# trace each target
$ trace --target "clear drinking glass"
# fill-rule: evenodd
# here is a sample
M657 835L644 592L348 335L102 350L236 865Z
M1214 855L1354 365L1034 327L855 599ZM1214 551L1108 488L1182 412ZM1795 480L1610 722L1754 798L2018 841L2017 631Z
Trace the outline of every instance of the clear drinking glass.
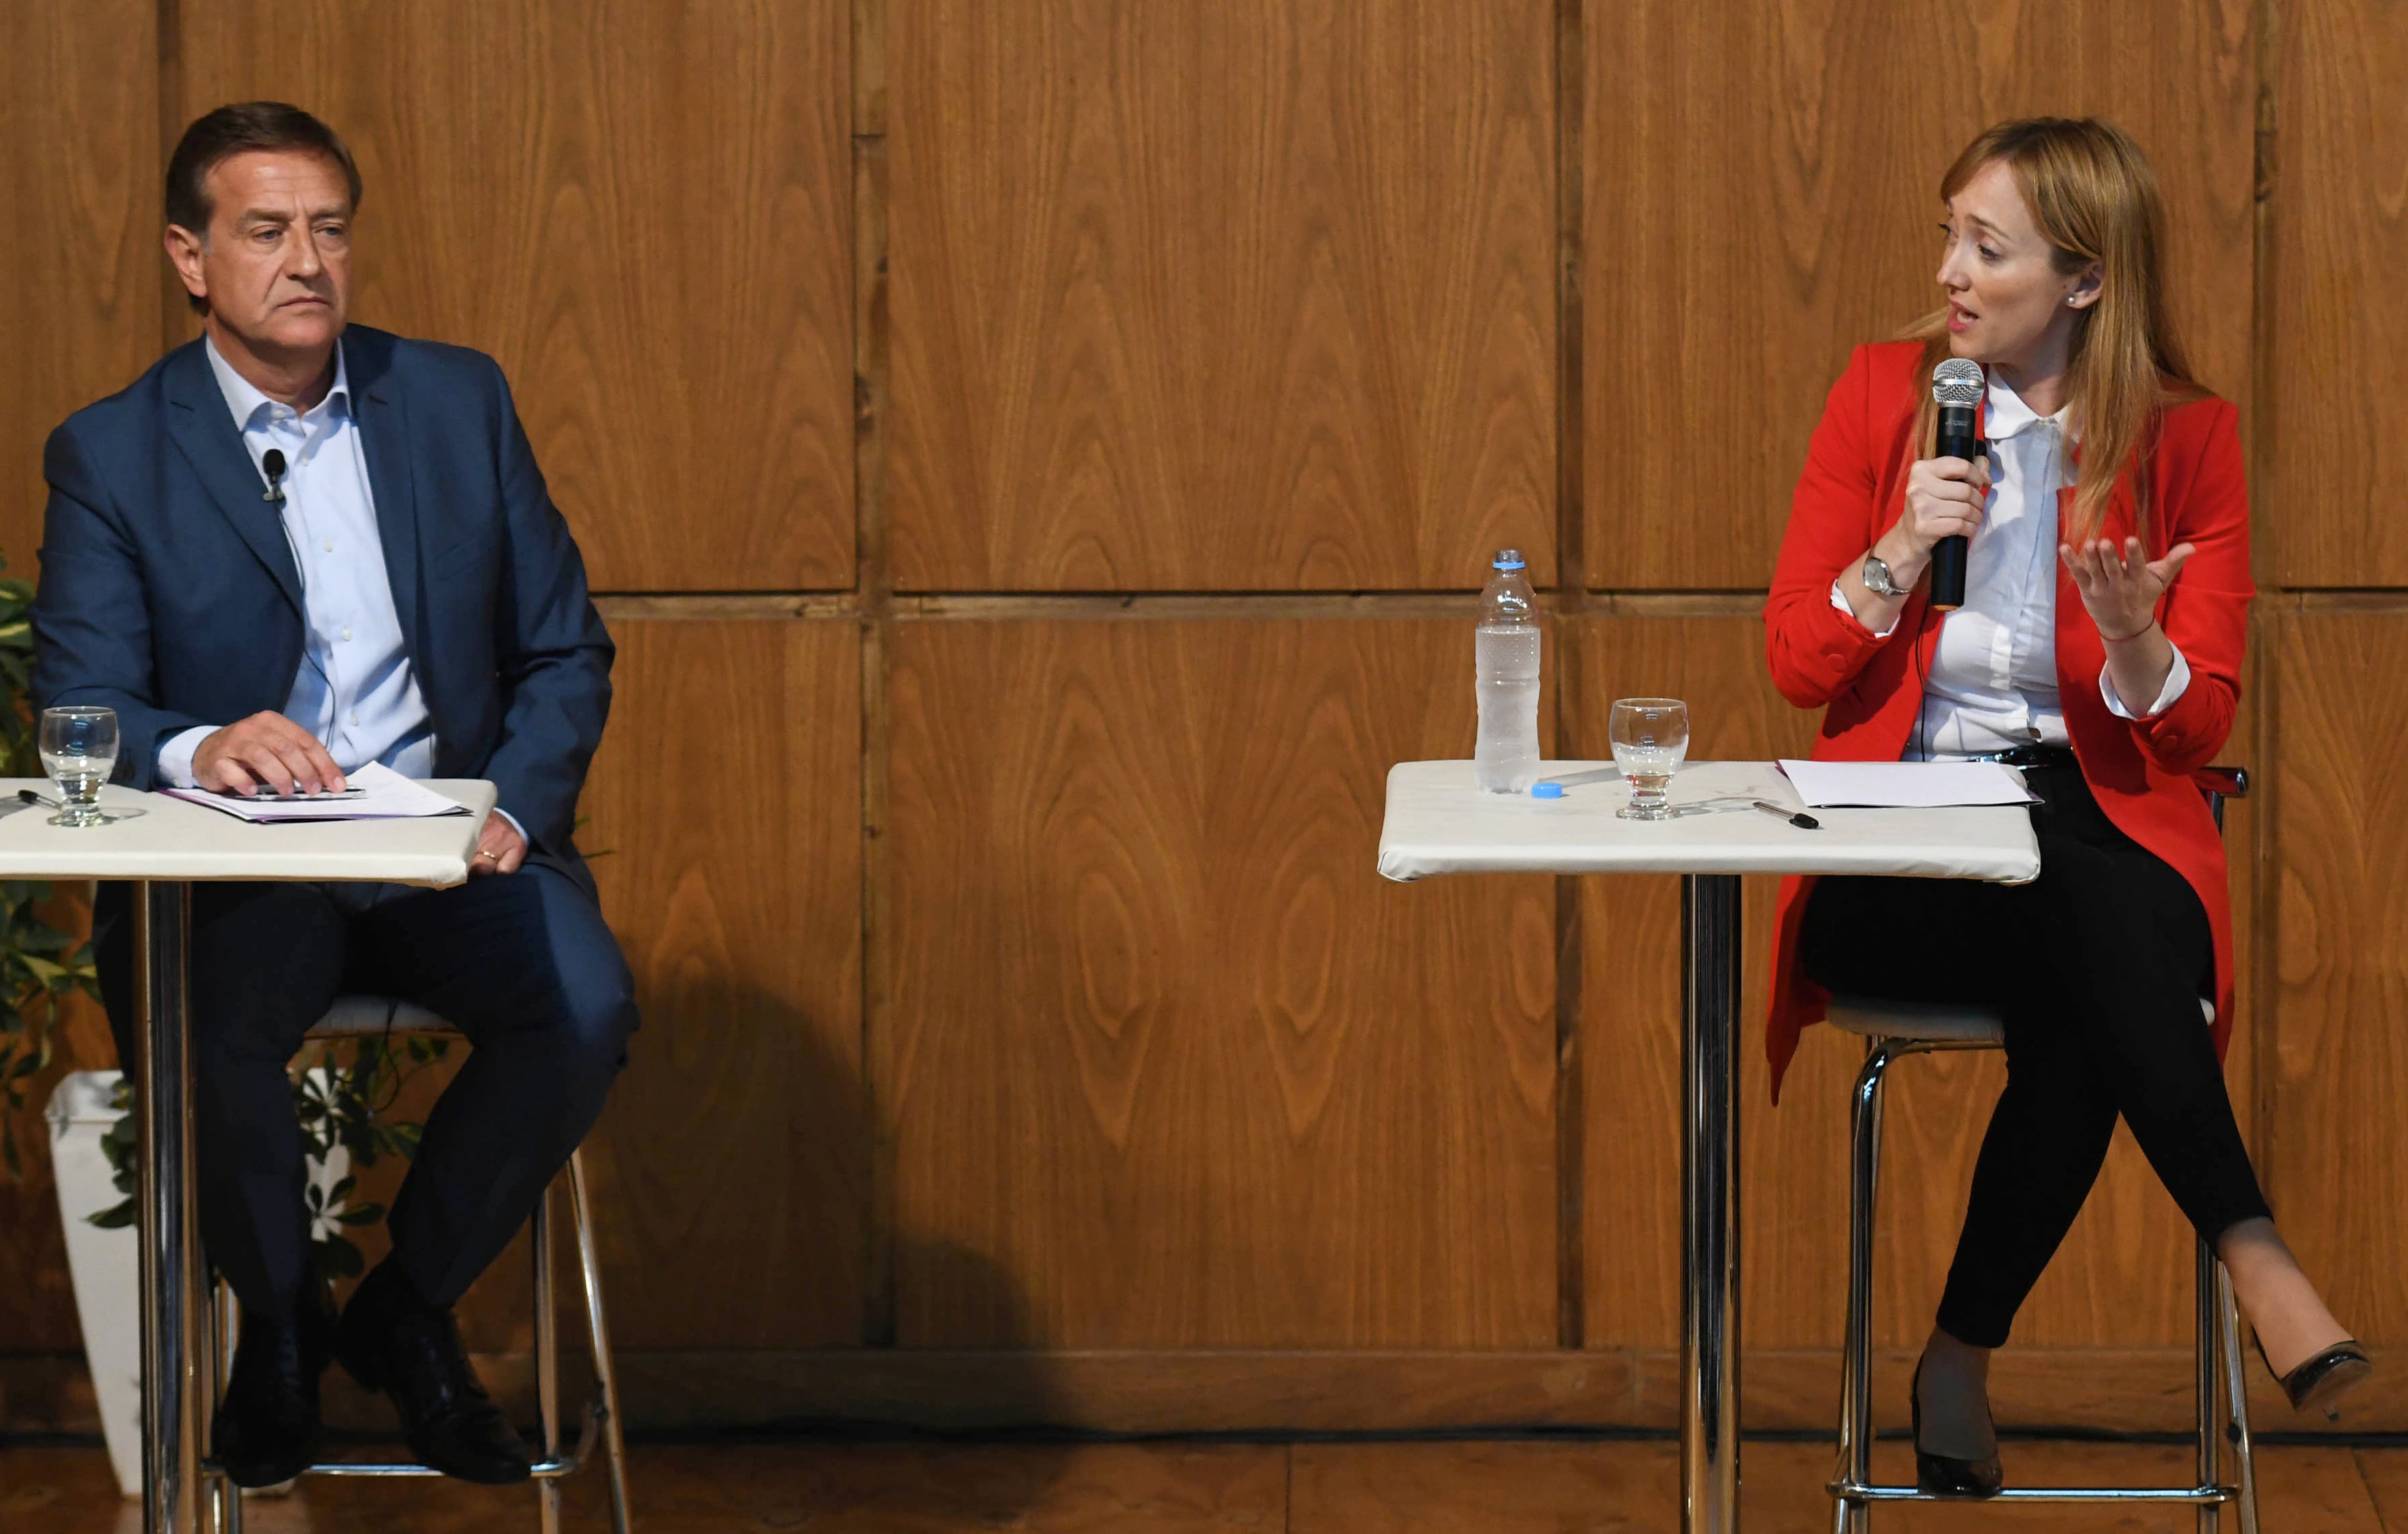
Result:
M114 711L107 707L55 707L42 711L37 745L43 765L59 790L60 811L50 818L50 824L82 826L107 824L117 818L98 809L99 791L111 776L119 750L119 725Z
M1631 803L1617 811L1618 818L1650 821L1670 819L1671 812L1667 792L1670 780L1684 761L1690 729L1684 702L1662 698L1617 699L1611 712L1610 739L1616 766L1631 788Z

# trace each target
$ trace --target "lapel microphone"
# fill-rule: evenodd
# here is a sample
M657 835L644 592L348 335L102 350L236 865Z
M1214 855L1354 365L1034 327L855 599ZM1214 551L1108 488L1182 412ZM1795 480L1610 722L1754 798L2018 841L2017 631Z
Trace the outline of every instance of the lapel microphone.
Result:
M267 481L267 488L263 496L263 500L280 509L286 500L281 482L286 471L286 460L280 449L270 448L263 454L262 466Z
M1937 455L1972 461L1984 453L1985 445L1977 435L1977 411L1986 385L1981 366L1969 359L1952 357L1937 364L1932 380L1932 395L1938 409ZM1969 547L1968 537L1958 535L1943 538L1934 548L1931 559L1930 608L1942 613L1958 609L1964 601Z

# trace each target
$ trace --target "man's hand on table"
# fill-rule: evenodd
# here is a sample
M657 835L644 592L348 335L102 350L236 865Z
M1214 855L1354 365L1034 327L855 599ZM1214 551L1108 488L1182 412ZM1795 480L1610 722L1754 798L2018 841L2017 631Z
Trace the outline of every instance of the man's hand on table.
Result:
M195 747L193 759L193 778L203 788L225 794L247 794L263 787L280 795L341 792L347 786L344 775L314 734L275 711L263 711L211 733Z
M507 818L497 812L488 814L480 834L478 850L471 859L470 871L472 876L496 873L507 874L516 871L523 860L527 848L526 842Z

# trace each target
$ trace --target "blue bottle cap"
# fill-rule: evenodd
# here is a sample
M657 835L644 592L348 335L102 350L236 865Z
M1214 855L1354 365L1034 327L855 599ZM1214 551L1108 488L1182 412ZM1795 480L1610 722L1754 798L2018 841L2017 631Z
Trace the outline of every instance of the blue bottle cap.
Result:
M1562 798L1565 794L1564 786L1560 782L1541 781L1532 785L1529 792L1533 798L1550 799Z
M1502 571L1513 571L1525 568L1525 560L1518 550L1499 550L1492 563L1492 568Z

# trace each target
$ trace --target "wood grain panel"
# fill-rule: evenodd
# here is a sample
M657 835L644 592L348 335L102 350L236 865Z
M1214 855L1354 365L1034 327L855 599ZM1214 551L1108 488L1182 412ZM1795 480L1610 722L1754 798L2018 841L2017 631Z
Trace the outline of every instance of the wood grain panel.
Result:
M93 0L93 5L16 5L0 11L0 127L12 150L0 168L0 197L10 210L0 246L9 280L0 286L0 334L12 338L10 365L0 387L0 551L15 575L33 577L46 496L40 461L47 434L71 412L129 384L159 354L161 272L155 6L149 0Z
M602 590L777 590L850 586L853 567L849 23L847 7L815 0L744 0L669 7L638 0L437 0L398 7L230 0L183 11L184 115L262 94L295 100L330 120L354 148L366 181L359 247L359 320L494 353L509 371L538 456Z
M1949 161L1988 122L2027 113L2104 114L2132 132L2151 156L2170 203L2173 306L2204 381L2247 402L2256 84L2252 0L2099 0L2035 7L1972 0L1813 0L1771 12L1739 1L1641 0L1588 11L1586 248L1584 258L1586 562L1590 585L1623 588L1760 588L1769 578L1808 437L1854 343L1885 338L1937 305L1937 184ZM1703 523L1714 531L1702 538L1671 531Z
M2274 1071L2270 1199L2302 1262L2344 1324L2370 1340L2408 1337L2408 1290L2397 1258L2408 1242L2408 1144L2397 1131L2399 1083L2408 1078L2408 1041L2399 1025L2408 1004L2408 782L2399 766L2408 749L2408 603L2395 597L2344 611L2291 607L2273 622L2278 714L2273 734L2268 903L2275 1011L2270 1068Z
M2396 280L2401 242L2408 234L2408 110L2396 83L2408 65L2408 11L2395 4L2350 2L2283 6L2279 108L2280 157L2273 184L2270 344L2262 360L2268 379L2266 458L2257 466L2268 507L2274 578L2286 585L2359 587L2408 585L2408 531L2400 527L2390 489L2407 472L2408 302Z
M1519 545L1541 581L1553 581L1554 365L1552 6L1543 0L1347 6L1329 0L895 0L883 50L891 96L894 406L891 502L898 589L1349 589L1477 585L1493 549Z
M636 972L645 1022L587 1155L597 1184L614 1334L624 1348L818 1345L859 1340L871 1135L859 1053L859 638L851 623L621 623L615 713L582 804L606 910Z
M907 1346L1531 1346L1554 1339L1554 920L1551 881L1539 877L1384 885L1372 871L1386 770L1397 760L1469 753L1469 635L1459 622L1064 622L902 624L893 644L895 932L885 1099L896 1139L898 1337Z
M1668 1347L1677 1342L1679 1312L1679 881L1659 877L1584 880L1583 1074L1585 1112L1586 1341L1593 1347ZM1810 1030L1775 1109L1768 1103L1762 1034L1776 880L1746 881L1742 1101L1745 1332L1752 1348L1836 1347L1844 1320L1849 1088L1862 1056L1859 1043L1828 1028ZM1917 1344L1928 1331L1959 1227L1974 1154L2005 1072L1999 1055L1913 1058L1892 1072L1879 1236L1877 1340L1890 1345ZM1581 622L1582 738L1573 755L1609 756L1603 729L1614 696L1670 694L1693 700L1693 759L1800 754L1812 742L1816 717L1781 700L1764 670L1760 620L1736 611L1727 616L1606 615ZM2120 1128L2108 1168L2075 1229L2018 1320L2014 1341L2021 1345L2132 1348L2183 1341L2189 1311L2187 1228L2129 1139ZM2238 1101L2250 1101L2245 1042L2229 1069ZM2231 759L2247 764L2243 731Z

